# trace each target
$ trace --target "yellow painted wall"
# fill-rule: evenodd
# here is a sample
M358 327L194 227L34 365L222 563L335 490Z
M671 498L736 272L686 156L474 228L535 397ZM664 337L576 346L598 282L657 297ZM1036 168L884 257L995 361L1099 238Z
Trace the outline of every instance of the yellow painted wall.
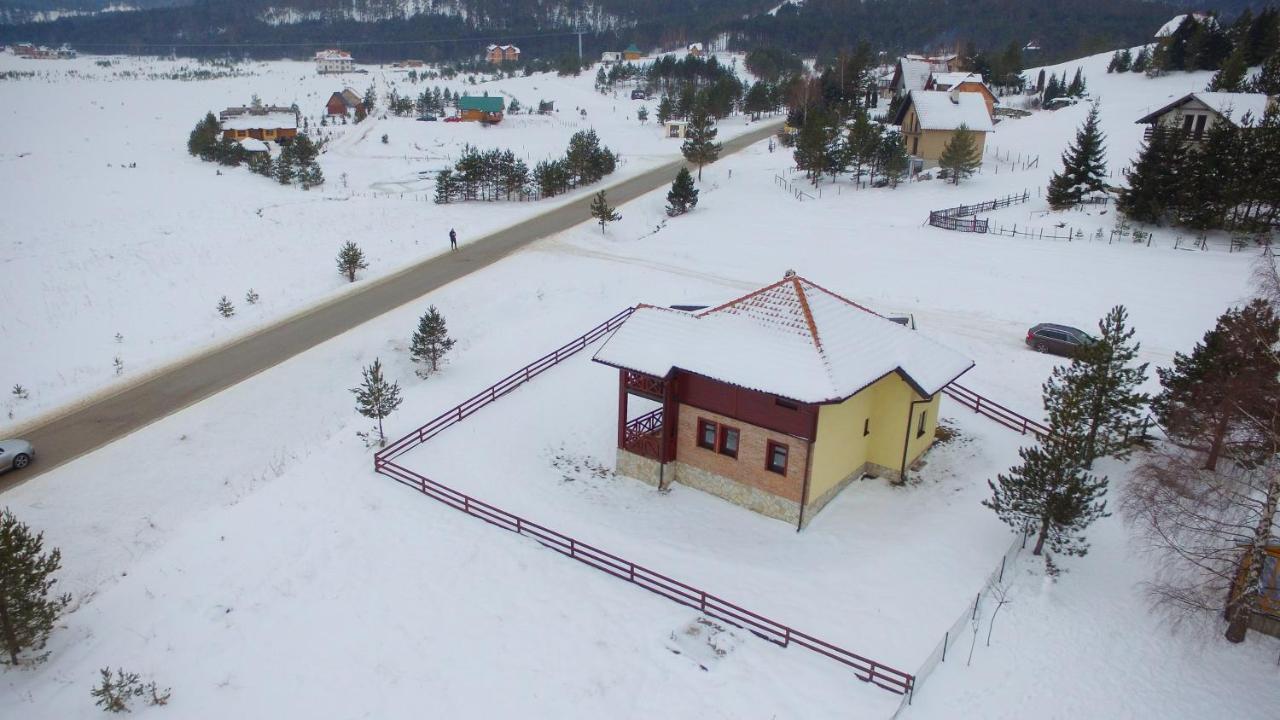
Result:
M895 372L883 378L856 395L837 405L820 406L808 497L812 501L820 497L866 463L878 465L896 473L902 466L905 433L908 466L929 448L934 438L940 398L940 392L928 402L911 406L912 402L924 399L899 375ZM918 435L920 414L925 413L924 434ZM870 434L863 435L868 419Z
M864 421L872 416L874 392L869 388L837 405L820 405L808 496L812 500L819 498L867 460L868 437L863 436Z

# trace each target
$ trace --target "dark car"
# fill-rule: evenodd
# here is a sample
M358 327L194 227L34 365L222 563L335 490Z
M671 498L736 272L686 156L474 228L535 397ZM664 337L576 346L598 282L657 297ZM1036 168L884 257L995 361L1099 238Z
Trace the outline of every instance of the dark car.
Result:
M425 121L430 122L437 121L437 117L431 114L428 114L417 117L417 121Z
M1055 354L1070 357L1080 348L1094 341L1093 337L1078 328L1063 325L1048 323L1043 323L1034 326L1028 330L1025 341L1027 346L1039 352Z
M634 89L631 93L631 99L636 100L644 100L648 99L648 91L641 89Z

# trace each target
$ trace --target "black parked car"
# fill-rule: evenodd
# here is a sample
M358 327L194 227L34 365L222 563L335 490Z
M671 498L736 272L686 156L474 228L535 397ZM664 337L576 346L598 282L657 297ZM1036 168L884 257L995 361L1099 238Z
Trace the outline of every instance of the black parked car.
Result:
M1081 347L1093 342L1094 338L1080 329L1063 325L1048 323L1043 323L1034 326L1028 330L1025 341L1027 346L1039 352L1055 354L1070 357Z

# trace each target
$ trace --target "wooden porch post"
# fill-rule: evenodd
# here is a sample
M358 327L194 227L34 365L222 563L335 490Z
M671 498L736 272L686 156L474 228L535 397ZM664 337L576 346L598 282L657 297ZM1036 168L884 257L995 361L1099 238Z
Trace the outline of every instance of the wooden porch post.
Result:
M628 402L627 391L625 378L626 370L619 369L619 400L618 433L618 448L625 448L625 431L627 422Z

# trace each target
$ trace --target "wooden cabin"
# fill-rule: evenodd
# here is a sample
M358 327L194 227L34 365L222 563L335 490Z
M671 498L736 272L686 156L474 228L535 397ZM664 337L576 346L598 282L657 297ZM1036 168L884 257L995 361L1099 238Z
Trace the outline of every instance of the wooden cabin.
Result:
M633 42L623 52L623 59L627 61L633 61L641 59L645 56L644 52L639 49Z
M941 389L974 366L970 360L908 328L790 272L780 281L709 310L695 312L641 305L596 353L594 360L619 371L617 471L663 489L676 482L708 492L765 515L803 527L848 484L869 476L900 482L934 442Z
M519 60L521 51L517 46L511 45L496 45L492 44L486 47L486 60L492 64L500 64L507 61L514 62Z
M220 123L224 138L232 140L241 140L246 138L287 144L298 132L298 117L290 108L268 106L261 108L230 108L220 113Z
M359 108L363 107L363 99L353 90L349 88L345 88L342 92L334 92L326 104L326 113L330 116L348 115L356 112Z
M1143 140L1150 140L1154 127L1158 124L1179 134L1186 144L1198 144L1215 124L1225 122L1237 127L1248 115L1255 123L1260 121L1275 99L1260 93L1194 92L1183 96L1137 120L1137 124L1147 124Z

